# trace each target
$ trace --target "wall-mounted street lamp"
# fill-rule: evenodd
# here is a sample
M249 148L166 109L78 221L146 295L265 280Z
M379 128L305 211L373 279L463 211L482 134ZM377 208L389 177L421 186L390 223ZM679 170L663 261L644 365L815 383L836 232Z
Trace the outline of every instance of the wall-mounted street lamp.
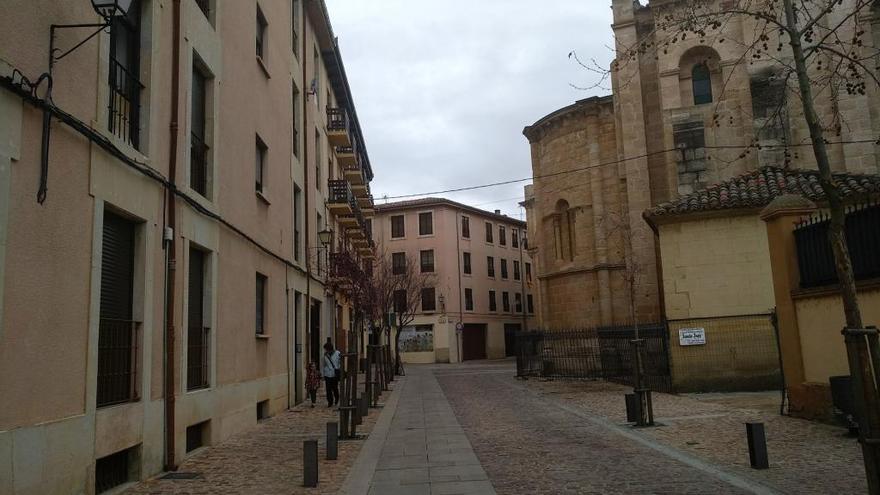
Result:
M53 69L55 64L96 36L105 29L111 26L113 19L120 16L126 16L133 0L90 0L95 11L104 21L103 23L60 24L51 24L50 31L48 82L45 99L52 105ZM40 182L36 200L41 204L46 200L47 188L51 113L48 109L43 111L43 125L42 134ZM92 34L65 51L55 47L56 29L97 28Z
M321 244L325 249L332 241L333 231L328 228L326 228L318 232L318 239Z

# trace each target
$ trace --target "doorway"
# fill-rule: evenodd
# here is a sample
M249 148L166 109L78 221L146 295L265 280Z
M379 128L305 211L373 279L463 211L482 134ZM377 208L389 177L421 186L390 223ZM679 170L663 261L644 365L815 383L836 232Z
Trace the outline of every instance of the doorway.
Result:
M517 356L516 343L516 335L521 331L521 324L504 324L505 350L505 357Z
M462 361L486 359L486 348L487 324L465 324L462 331Z
M321 304L319 301L313 300L311 305L310 312L309 345L309 355L312 362L320 363L321 355Z

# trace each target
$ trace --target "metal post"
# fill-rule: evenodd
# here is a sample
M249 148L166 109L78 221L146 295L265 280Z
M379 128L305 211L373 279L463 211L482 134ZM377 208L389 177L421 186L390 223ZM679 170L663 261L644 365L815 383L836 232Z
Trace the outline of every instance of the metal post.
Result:
M318 483L318 440L306 440L303 443L304 456L303 454L303 487L317 487Z
M746 429L751 468L755 469L768 469L769 467L764 424L760 423L746 422Z
M336 460L338 456L338 423L334 422L328 422L326 425L326 460Z

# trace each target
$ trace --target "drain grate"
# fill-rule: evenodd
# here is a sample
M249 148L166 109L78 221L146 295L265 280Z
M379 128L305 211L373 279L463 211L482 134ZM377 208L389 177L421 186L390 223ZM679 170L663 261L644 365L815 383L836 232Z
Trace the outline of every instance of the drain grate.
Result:
M201 474L192 472L171 472L161 477L160 479L175 480L189 480L201 478Z

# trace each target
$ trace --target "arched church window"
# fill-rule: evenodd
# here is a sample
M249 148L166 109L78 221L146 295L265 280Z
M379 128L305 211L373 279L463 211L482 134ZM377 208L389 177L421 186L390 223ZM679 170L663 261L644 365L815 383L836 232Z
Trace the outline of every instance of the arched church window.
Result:
M694 65L692 69L692 81L694 104L698 105L712 102L712 93L711 76L708 66L705 62Z

